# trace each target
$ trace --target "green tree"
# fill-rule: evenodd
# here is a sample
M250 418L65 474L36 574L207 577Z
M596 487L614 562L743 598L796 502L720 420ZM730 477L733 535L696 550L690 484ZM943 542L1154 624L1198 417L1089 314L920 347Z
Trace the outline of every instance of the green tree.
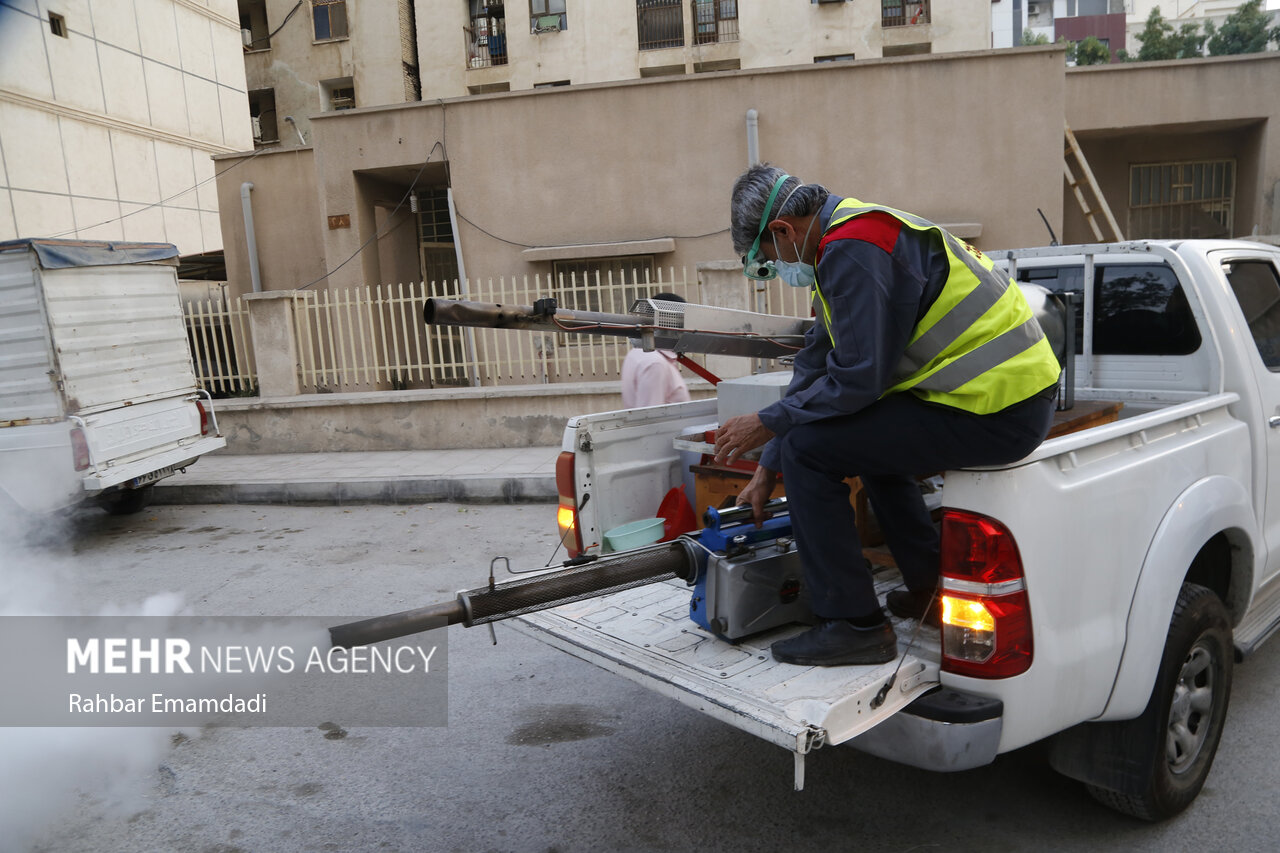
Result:
M1176 59L1201 56L1206 35L1199 33L1199 23L1184 23L1180 29L1175 31L1174 26L1165 19L1158 6L1153 8L1147 19L1144 29L1138 37L1141 43L1137 59L1141 61L1150 61Z
M1023 31L1021 42L1022 46L1049 45L1049 38L1043 33L1037 34L1028 28Z
M1269 27L1269 14L1262 9L1262 0L1247 0L1225 19L1220 30L1210 21L1206 25L1209 55L1215 56L1263 52L1270 41L1280 41L1280 26Z
M1090 35L1076 45L1075 60L1077 66L1085 66L1111 63L1111 50L1096 37Z

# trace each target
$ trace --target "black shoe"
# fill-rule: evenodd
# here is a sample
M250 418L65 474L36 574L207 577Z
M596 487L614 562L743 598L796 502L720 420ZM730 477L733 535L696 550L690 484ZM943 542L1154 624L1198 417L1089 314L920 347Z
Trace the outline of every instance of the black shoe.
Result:
M936 596L933 590L922 591L894 590L886 595L886 605L892 614L901 618L917 619L934 628L940 627L941 605L940 597Z
M895 659L898 653L896 636L892 628L887 622L872 628L857 628L845 619L822 620L813 628L792 638L774 643L771 647L772 656L780 662L811 666L825 666L886 663Z

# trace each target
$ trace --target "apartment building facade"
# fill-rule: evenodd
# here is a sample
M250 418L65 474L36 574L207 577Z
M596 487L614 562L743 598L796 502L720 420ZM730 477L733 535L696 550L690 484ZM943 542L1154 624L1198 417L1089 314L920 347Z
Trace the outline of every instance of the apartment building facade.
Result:
M346 109L493 93L740 69L756 69L819 62L986 49L990 41L986 0L956 0L940 5L931 0L886 0L874 5L838 0L797 0L787 3L716 0L406 0L374 4L332 0L239 0L250 104L257 147L301 147L312 143L310 116Z
M7 0L0 8L0 238L37 237L171 242L184 254L197 254L223 247L212 156L252 148L245 89L245 69L235 5L231 0Z

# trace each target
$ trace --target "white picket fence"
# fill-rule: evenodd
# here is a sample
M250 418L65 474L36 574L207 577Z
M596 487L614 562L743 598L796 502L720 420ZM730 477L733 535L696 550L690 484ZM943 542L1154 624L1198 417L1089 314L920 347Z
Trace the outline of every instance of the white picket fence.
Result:
M294 332L299 355L299 377L305 392L335 392L576 382L617 379L629 344L627 339L592 335L481 328L460 329L425 325L422 310L427 297L456 298L509 305L531 305L540 297L554 296L563 308L626 314L636 299L666 291L699 302L697 281L670 268L642 281L571 277L528 276L458 282L404 283L315 291L299 291L294 310ZM190 303L185 312L200 383L215 396L255 394L256 382L247 308L240 297L224 301ZM808 316L807 292L774 286L760 290L759 309L772 313Z

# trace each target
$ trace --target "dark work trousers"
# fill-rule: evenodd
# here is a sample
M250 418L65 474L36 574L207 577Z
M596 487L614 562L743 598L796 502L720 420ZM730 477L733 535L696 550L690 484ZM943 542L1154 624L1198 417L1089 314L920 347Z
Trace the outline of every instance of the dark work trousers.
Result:
M979 416L953 408L925 403L909 393L891 394L856 414L793 426L780 438L782 467L791 519L814 612L823 619L868 617L879 609L870 569L863 556L845 477L860 477L887 543L909 590L930 590L936 585L939 572L939 535L930 518L916 477L957 468L1006 464L1026 457L1043 441L1052 423L1054 400L1040 395L993 414Z

